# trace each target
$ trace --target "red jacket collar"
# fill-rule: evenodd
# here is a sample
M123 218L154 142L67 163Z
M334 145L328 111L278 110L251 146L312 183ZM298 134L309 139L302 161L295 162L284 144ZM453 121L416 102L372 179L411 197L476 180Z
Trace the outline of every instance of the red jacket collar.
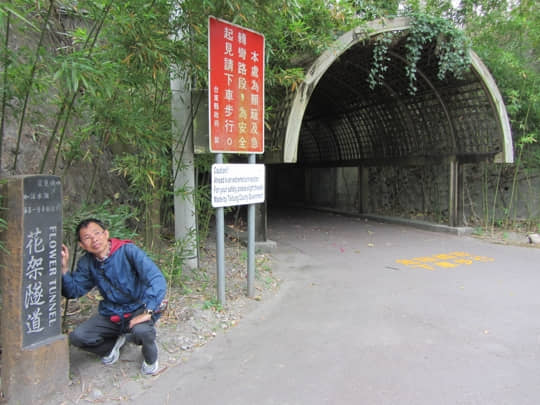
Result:
M111 245L111 249L109 255L110 256L117 250L122 246L129 243L134 243L130 240L122 240L115 238L110 238Z

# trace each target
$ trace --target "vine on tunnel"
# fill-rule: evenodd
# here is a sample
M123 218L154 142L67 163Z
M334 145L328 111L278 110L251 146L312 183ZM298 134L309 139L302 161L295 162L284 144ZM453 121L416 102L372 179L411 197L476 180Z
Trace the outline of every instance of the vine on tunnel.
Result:
M405 45L406 53L405 57L407 62L405 69L405 73L408 80L408 90L411 95L416 94L417 90L416 84L417 70L417 65L426 46L431 43L435 43L435 53L438 59L438 69L437 76L439 80L443 80L448 74L452 74L458 79L469 69L471 61L469 56L470 42L463 31L459 29L450 21L441 17L433 16L420 13L410 14L411 20L410 28L407 33ZM394 40L400 33L392 32L383 34L376 39L374 46L372 64L367 80L372 89L383 83L385 73L391 60L386 56Z

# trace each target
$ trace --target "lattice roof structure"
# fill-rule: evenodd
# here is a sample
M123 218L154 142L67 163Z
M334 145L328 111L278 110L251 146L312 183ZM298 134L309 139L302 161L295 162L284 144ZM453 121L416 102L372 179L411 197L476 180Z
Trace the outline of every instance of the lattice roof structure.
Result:
M304 81L295 93L286 101L268 133L265 159L266 163L293 163L316 166L345 166L434 163L450 158L463 162L487 161L508 163L513 161L513 150L510 126L503 100L491 75L475 53L471 52L471 70L461 78L448 77L443 80L437 79L438 67L435 44L426 46L418 65L416 85L418 89L413 96L409 91L409 83L405 71L405 39L411 22L407 17L384 21L379 20L344 34L311 65ZM367 80L372 62L372 54L376 36L389 31L401 32L399 39L392 44L388 54L390 61L382 84L371 89Z

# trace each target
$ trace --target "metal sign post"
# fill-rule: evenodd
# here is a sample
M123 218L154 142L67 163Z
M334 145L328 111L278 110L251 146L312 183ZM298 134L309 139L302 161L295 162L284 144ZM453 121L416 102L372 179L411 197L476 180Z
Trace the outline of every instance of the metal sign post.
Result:
M247 262L247 296L251 298L254 296L254 289L255 267L255 204L248 204L248 244L247 251L248 249ZM250 154L248 164L256 164L256 157L254 154ZM264 184L263 189L264 191Z
M221 207L216 207L216 254L217 276L217 298L219 303L223 305L225 304L225 276L224 253L224 209L222 205ZM223 161L223 155L219 152L216 156L216 163L220 165Z
M247 295L251 298L254 294L255 254L255 204L265 202L265 166L261 164L255 164L255 155L251 154L249 158L249 164L225 164L217 163L212 166L212 206L216 208L216 225L218 284L218 301L224 304L224 265L223 261L224 231L223 206L248 205L248 254ZM216 161L222 160L222 154L216 154Z
M213 17L209 17L209 33L208 38L209 60L208 117L210 151L216 154L216 164L212 168L212 205L216 207L217 275L218 303L225 304L224 227L224 206L248 204L248 296L252 297L254 292L253 284L255 263L254 257L255 221L254 203L264 202L264 173L261 186L259 176L248 175L261 169L255 165L255 154L264 154L264 64L265 58L264 35ZM223 167L223 153L248 153L250 164ZM242 173L234 172L239 167ZM233 171L235 176L228 179Z

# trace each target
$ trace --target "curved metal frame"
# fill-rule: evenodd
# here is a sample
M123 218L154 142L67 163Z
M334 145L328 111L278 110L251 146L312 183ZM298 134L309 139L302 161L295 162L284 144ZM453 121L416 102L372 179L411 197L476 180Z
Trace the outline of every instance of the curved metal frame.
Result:
M283 146L282 161L286 163L293 163L297 161L299 137L304 115L311 96L318 83L333 63L346 51L361 41L376 35L392 31L403 31L410 28L410 18L401 17L390 20L379 20L368 23L367 27L358 27L346 33L334 42L310 67L303 82L298 88L294 96L289 113ZM496 112L503 139L504 150L494 157L496 162L513 163L513 146L510 125L502 97L490 73L477 55L471 51L471 65L474 72L479 78L490 97L489 101ZM432 83L424 77L436 95L448 119L448 113L443 100ZM451 121L450 128L455 132ZM452 142L455 146L455 133Z

